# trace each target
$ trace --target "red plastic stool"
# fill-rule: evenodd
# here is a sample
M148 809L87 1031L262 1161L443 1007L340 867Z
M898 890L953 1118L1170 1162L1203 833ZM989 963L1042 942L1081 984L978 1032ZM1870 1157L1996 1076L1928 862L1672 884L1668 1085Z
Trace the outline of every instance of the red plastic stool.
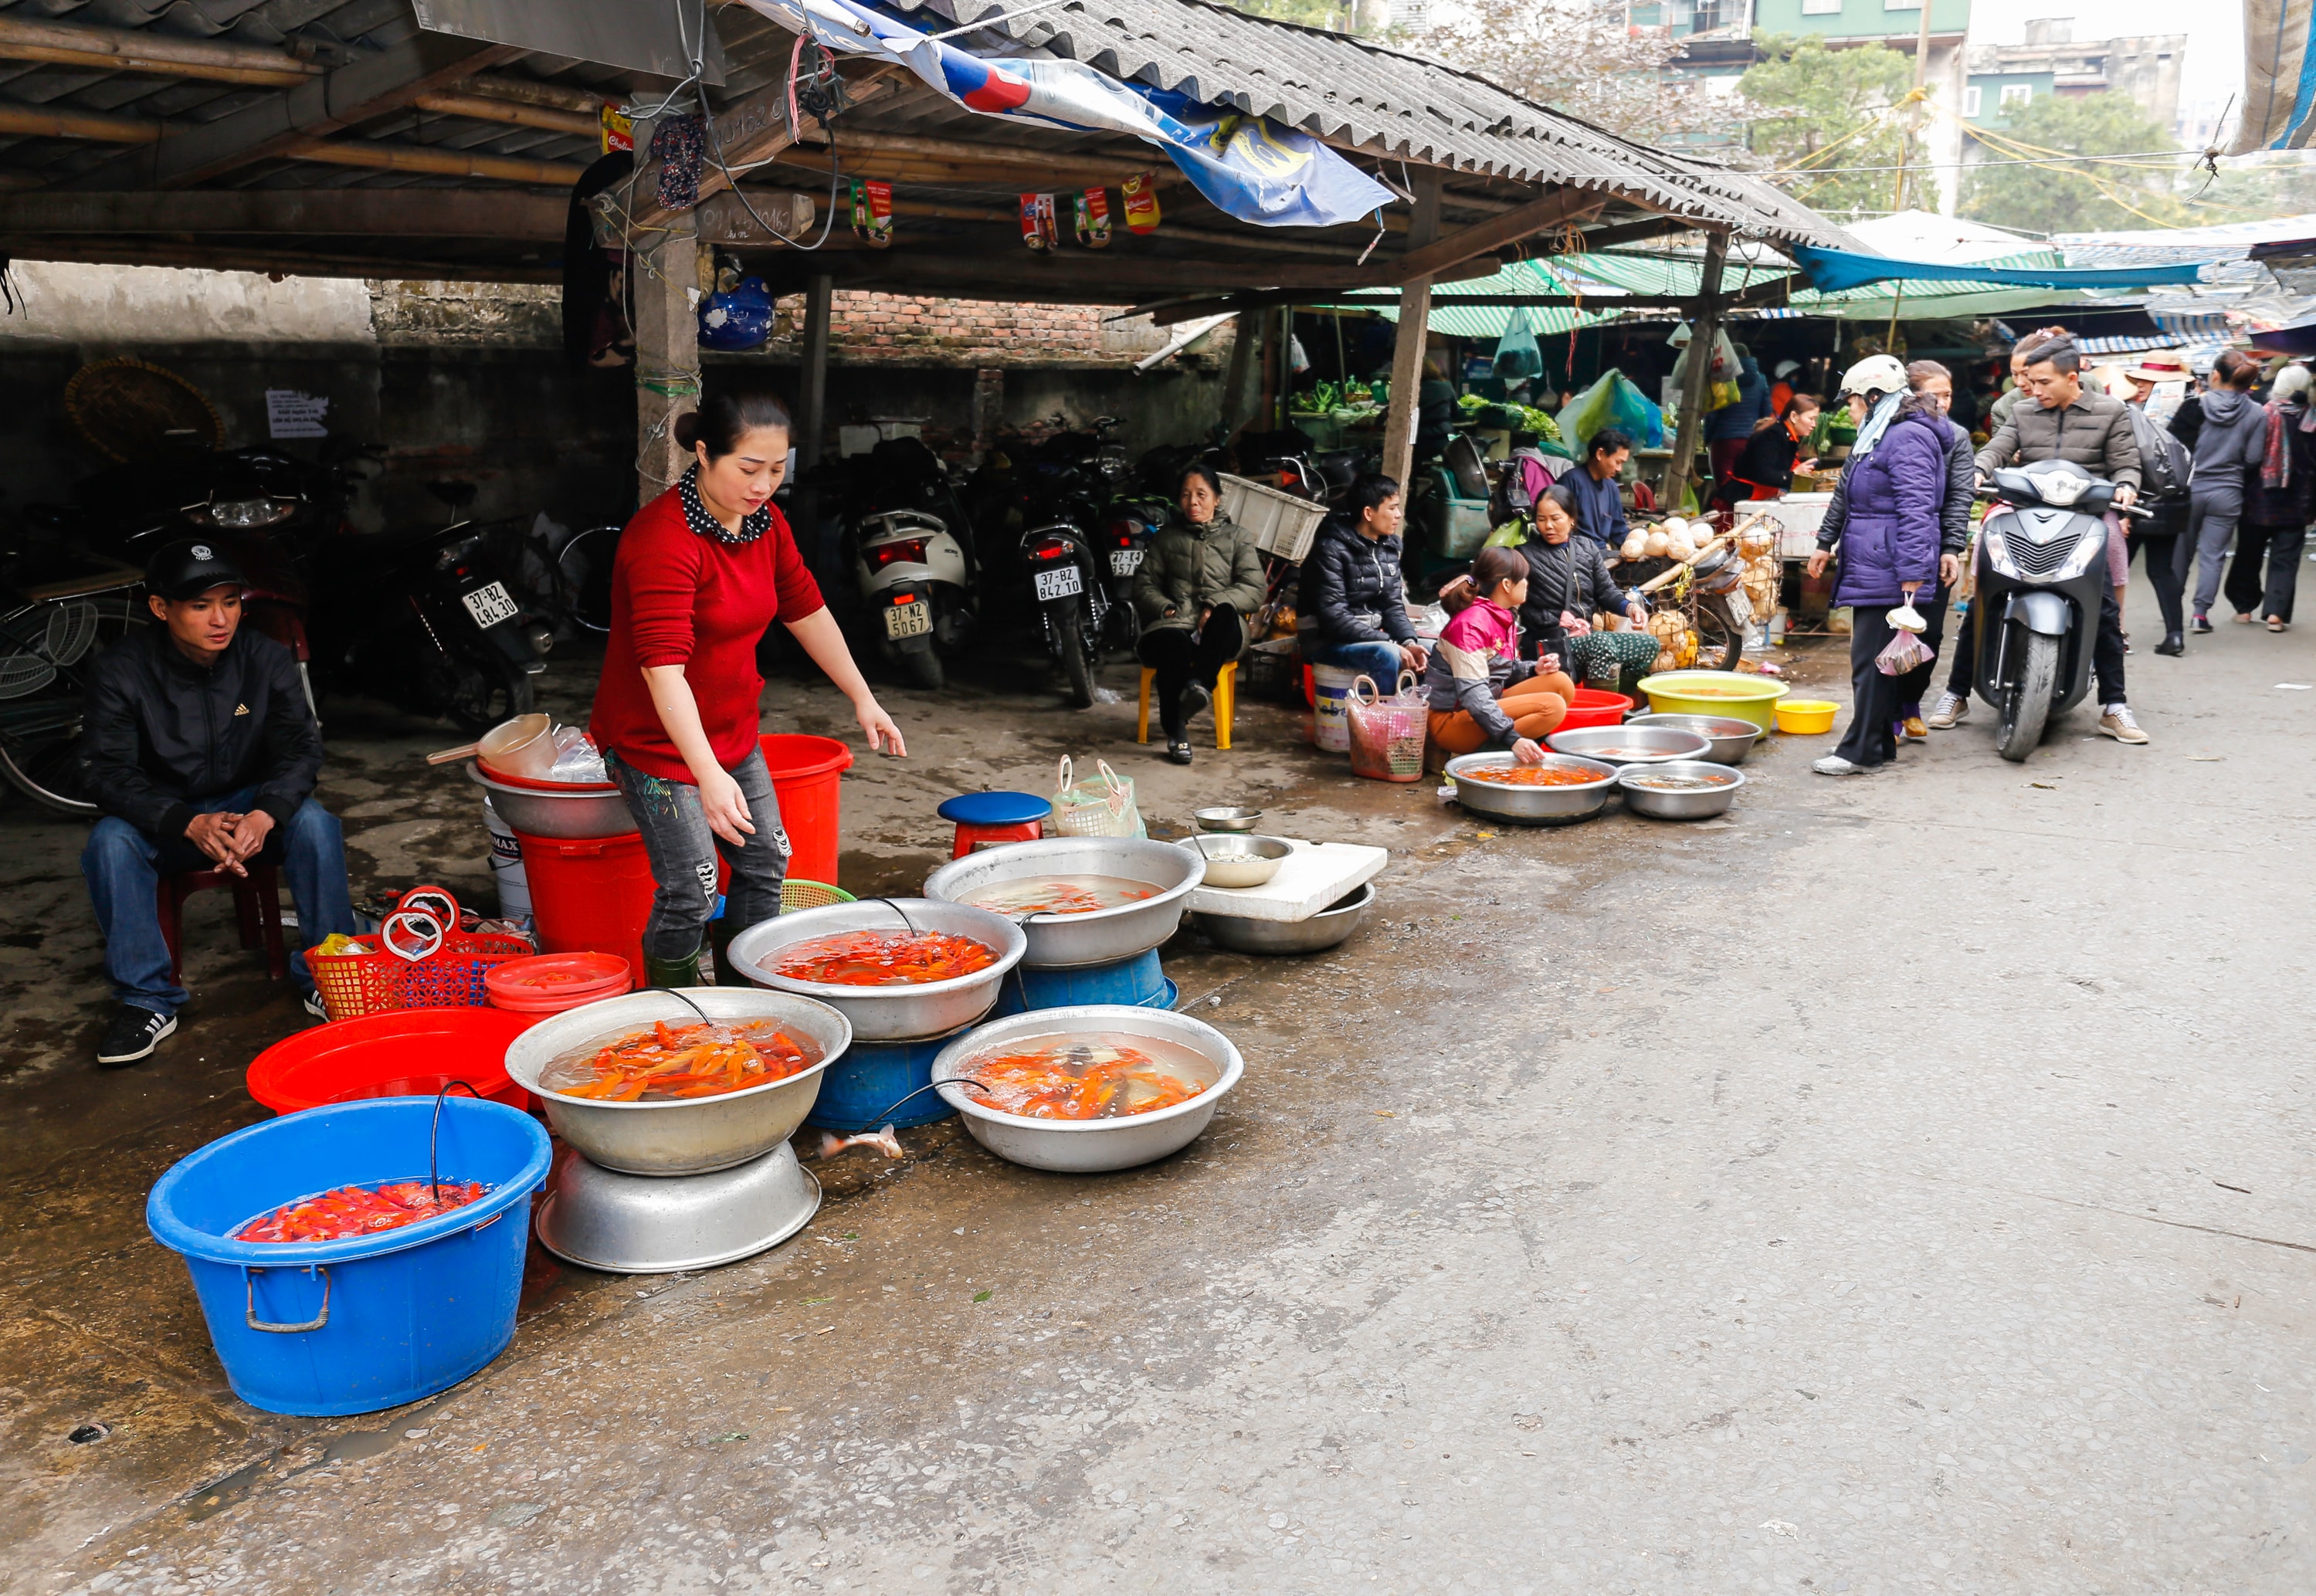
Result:
M171 959L171 984L182 985L182 916L184 901L202 890L230 889L234 896L243 949L264 946L271 980L285 979L289 967L279 897L277 867L250 863L245 878L215 869L161 877L156 888L156 912Z
M936 813L955 824L952 858L963 857L980 847L1016 842L1037 841L1041 837L1041 823L1051 812L1051 803L1034 795L1014 791L986 791L954 797L940 805Z

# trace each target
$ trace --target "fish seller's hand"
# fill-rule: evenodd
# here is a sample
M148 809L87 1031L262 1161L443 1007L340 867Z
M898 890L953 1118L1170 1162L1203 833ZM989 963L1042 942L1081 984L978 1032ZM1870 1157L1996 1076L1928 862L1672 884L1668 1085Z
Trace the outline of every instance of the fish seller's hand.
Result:
M1521 737L1513 744L1512 752L1517 763L1526 766L1540 765L1545 761L1545 751L1532 739Z
M259 853L274 826L274 820L271 814L262 810L253 810L239 816L231 832L231 843L236 859L245 861Z
M185 838L221 868L234 874L245 874L234 848L233 829L240 816L230 812L213 812L198 815L186 826Z
M872 750L894 757L905 757L906 752L902 733L896 725L872 696L856 704L856 718L865 735Z
M698 783L704 815L714 834L736 848L745 847L745 837L755 833L747 802L736 780L727 771L717 770L707 773Z

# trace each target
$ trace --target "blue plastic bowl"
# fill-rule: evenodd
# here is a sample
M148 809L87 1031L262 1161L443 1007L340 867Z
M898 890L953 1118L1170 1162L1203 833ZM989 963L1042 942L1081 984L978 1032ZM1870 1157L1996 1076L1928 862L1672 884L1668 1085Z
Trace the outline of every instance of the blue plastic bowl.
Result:
M427 1398L486 1367L512 1341L534 1192L544 1182L552 1157L547 1132L530 1116L500 1103L454 1097L442 1101L438 1150L440 1178L486 1182L490 1192L469 1206L402 1228L339 1242L273 1244L231 1240L231 1232L286 1202L330 1189L427 1177L433 1097L379 1099L325 1106L252 1126L192 1153L165 1173L148 1196L147 1224L157 1241L185 1258L218 1355L236 1395L265 1412L322 1416L371 1412Z

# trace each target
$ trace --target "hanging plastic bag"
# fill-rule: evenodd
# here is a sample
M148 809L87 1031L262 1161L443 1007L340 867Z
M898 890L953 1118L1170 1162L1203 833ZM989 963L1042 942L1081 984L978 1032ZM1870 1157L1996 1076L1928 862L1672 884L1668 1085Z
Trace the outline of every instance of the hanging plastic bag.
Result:
M1145 837L1147 834L1136 803L1133 780L1118 776L1105 761L1098 761L1098 778L1080 782L1073 780L1073 762L1065 754L1059 762L1057 789L1050 824L1057 835L1089 837Z
M1517 381L1538 376L1544 370L1543 355L1525 307L1516 307L1496 347L1492 365L1492 375L1507 381Z
M1886 612L1885 620L1893 628L1904 632L1920 633L1927 629L1927 621L1910 600L1900 606Z
M1935 655L1917 633L1910 630L1900 630L1875 658L1876 670L1886 675L1897 676L1933 660Z
M1421 779L1429 718L1429 700L1418 690L1412 672L1403 671L1394 697L1385 700L1370 677L1357 677L1346 701L1350 768L1357 776L1386 781L1412 782Z
M1602 429L1615 426L1629 434L1639 448L1660 448L1664 442L1663 412L1616 369L1611 369L1583 392L1572 398L1554 419L1564 439L1574 439L1581 450Z

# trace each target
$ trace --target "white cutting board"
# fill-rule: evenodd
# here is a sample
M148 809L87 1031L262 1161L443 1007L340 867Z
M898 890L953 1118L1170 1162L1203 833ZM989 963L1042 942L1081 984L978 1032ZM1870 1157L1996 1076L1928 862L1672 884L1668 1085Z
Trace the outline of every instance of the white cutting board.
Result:
M1198 887L1187 898L1188 910L1279 923L1292 923L1306 920L1382 871L1390 856L1385 848L1349 843L1320 843L1286 838L1296 850L1269 881L1260 886L1243 888Z

